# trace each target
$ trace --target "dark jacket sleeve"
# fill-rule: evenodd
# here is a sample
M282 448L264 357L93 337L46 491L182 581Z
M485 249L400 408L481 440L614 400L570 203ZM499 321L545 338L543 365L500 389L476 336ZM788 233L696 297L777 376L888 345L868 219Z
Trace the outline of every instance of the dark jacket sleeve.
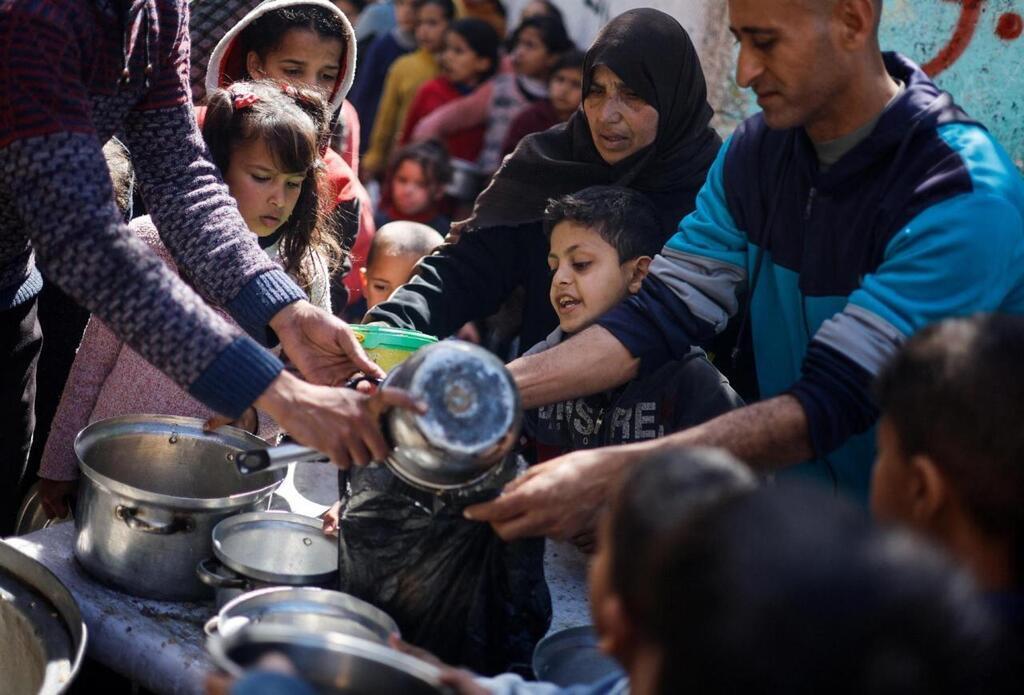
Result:
M523 282L527 262L526 255L533 246L524 242L523 235L538 233L533 224L520 227L498 227L464 233L457 243L444 245L432 255L421 260L413 279L393 293L391 297L368 312L366 321L382 321L399 328L412 329L442 338L452 335L468 321L481 319L494 313L506 297Z

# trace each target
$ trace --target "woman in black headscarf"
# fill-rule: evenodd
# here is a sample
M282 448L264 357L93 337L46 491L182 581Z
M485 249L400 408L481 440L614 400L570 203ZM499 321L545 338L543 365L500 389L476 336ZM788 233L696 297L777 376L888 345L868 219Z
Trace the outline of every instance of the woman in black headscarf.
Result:
M696 196L722 142L708 124L713 113L706 100L706 86L697 54L687 33L672 16L652 9L637 9L614 18L598 36L584 58L583 105L566 123L525 138L507 159L477 201L472 218L460 224L458 242L448 244L421 262L416 277L368 313L367 319L444 337L455 333L465 322L490 316L517 287L524 287L520 353L542 340L558 323L549 301L548 242L541 223L547 200L595 185L619 185L646 193L659 209L667 241L681 218L693 210Z

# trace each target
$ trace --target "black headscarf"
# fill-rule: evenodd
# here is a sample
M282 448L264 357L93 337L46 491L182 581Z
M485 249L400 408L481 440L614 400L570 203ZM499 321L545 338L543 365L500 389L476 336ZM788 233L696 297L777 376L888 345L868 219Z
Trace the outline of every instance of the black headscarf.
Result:
M722 142L709 123L713 113L706 99L706 84L696 51L685 29L671 16L653 9L635 9L617 16L601 31L586 54L583 69L583 96L588 93L595 67L604 65L659 112L656 142L615 165L607 165L596 150L582 106L567 122L523 139L479 197L466 229L479 229L501 225L517 225L541 219L548 199L596 185L619 185L646 193L658 208L667 233L673 231L681 218L693 210L696 198Z

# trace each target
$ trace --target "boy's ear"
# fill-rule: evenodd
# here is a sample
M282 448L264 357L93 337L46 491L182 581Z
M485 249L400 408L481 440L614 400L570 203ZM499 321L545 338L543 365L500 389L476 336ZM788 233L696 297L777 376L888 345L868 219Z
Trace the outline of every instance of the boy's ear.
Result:
M933 528L951 501L948 481L934 460L928 454L915 454L910 459L910 481L909 490L912 519L923 528Z
M640 291L643 281L649 273L649 268L652 258L648 256L641 256L630 262L633 263L627 288L630 294L636 294Z
M259 79L264 73L262 62L258 54L254 51L248 51L246 58L246 70L251 79Z
M629 653L634 641L634 629L624 605L618 595L612 593L601 600L599 605L593 607L599 614L596 618L596 622L600 627L598 642L599 649L604 653L615 658L622 663L628 662Z
M368 281L367 280L367 271L366 267L359 267L359 276L362 288L363 288L364 292L367 288Z

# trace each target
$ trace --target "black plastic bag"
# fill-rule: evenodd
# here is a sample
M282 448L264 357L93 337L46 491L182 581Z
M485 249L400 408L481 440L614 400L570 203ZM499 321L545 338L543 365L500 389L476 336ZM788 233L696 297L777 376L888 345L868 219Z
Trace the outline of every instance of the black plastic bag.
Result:
M340 590L376 605L396 620L405 640L430 651L447 663L465 666L481 674L490 675L528 667L536 642L546 633L551 619L551 602L543 571L544 538L538 538L506 543L486 524L466 520L461 514L464 503L453 503L405 484L382 465L344 471L340 477L342 506L339 539Z

